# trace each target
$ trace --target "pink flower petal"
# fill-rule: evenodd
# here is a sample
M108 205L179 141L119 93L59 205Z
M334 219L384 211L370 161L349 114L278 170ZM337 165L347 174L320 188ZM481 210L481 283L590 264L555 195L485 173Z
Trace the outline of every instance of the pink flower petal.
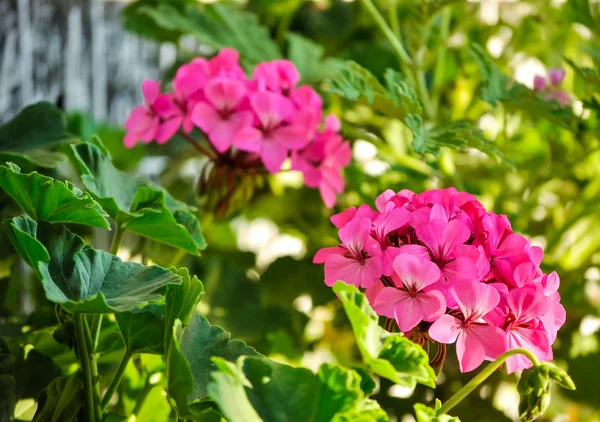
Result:
M261 151L261 158L263 163L268 171L273 174L279 172L281 166L287 157L288 150L283 146L277 143L267 141L262 144Z
M160 81L154 81L150 79L145 79L142 83L141 87L144 98L147 104L153 104L159 94L160 90Z
M435 264L428 260L423 260L409 254L401 254L394 259L393 266L395 271L401 280L404 286L408 289L418 291L437 282L440 278L440 270Z
M450 315L446 314L439 317L430 327L428 331L430 337L434 340L441 343L448 344L454 343L462 330L462 321Z
M172 138L179 129L181 125L183 118L180 116L175 116L170 119L165 121L160 124L156 134L156 138L157 143L161 144L165 143Z
M234 79L219 77L221 78L215 78L207 82L204 88L204 93L207 99L219 110L231 110L238 105L246 93L246 88L242 82Z
M289 149L300 149L306 146L310 141L307 135L306 129L298 125L281 126L273 131L269 134L269 141L279 143Z
M264 141L263 133L259 130L253 127L247 126L240 129L233 137L233 142L236 147L243 151L254 152L260 152L262 146Z
M339 247L327 247L319 250L315 255L312 262L318 264L326 262L327 258L331 255L337 254L338 255L342 255L347 251L343 248Z

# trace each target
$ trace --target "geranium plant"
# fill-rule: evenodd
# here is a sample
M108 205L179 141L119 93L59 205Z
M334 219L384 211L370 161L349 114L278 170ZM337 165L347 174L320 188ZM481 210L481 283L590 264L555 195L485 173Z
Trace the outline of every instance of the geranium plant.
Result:
M122 7L125 28L160 43L174 43L177 52L158 80L143 79L139 97L118 126L101 124L80 112L63 111L47 101L29 105L0 126L0 421L134 421L327 422L414 420L418 422L521 419L596 420L598 399L593 372L598 362L598 204L600 15L594 2L473 2L366 0L350 2L219 2L136 0Z

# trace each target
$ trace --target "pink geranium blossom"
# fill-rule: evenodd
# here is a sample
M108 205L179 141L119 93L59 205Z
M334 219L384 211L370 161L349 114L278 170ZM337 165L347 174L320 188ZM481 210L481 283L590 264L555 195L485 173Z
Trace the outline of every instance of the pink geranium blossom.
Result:
M301 78L298 70L291 61L281 60L259 63L255 68L252 77L248 78L240 63L240 55L235 49L223 48L212 59L196 58L178 68L173 79L171 92L160 93L160 82L145 80L142 86L144 104L133 109L125 124L127 132L123 142L129 149L139 141L165 143L179 133L180 138L192 144L196 150L218 165L206 166L201 174L199 186L221 184L224 192L218 208L225 211L235 189L248 184L231 183L238 177L255 177L268 172L277 174L286 158L292 158L293 169L302 172L306 186L318 189L326 206L332 208L345 187L343 171L351 162L351 146L341 135L339 119L332 115L323 120L323 102L316 90L307 85L298 85ZM204 135L194 139L195 129ZM203 145L205 138L213 148ZM219 177L212 177L216 171L220 172Z
M286 94L291 92L292 90L300 80L300 75L293 63L287 60L274 60L274 61L257 64L253 74L258 83L263 86L272 91Z
M380 316L395 320L400 330L419 343L430 341L446 344L455 344L461 371L472 371L485 360L493 360L508 349L525 348L533 352L542 362L552 359L552 345L566 317L558 292L560 281L556 273L545 274L540 267L544 252L519 233L514 233L506 216L488 213L480 202L470 194L450 188L428 191L416 194L408 190L397 192L387 190L376 198L376 211L366 204L350 208L330 218L341 234L360 220L369 220L363 227L361 244L375 240L379 247L378 252L370 257L369 266L379 265L377 272L370 273L369 282L364 284L356 280L359 268L345 265L344 279L364 288L369 302ZM337 248L324 248L317 254L315 262L324 262L330 254L357 256L361 254L348 254L346 249L341 245ZM510 372L529 367L529 359L518 355L509 359L506 364ZM326 263L326 282L329 286L336 277L328 275ZM445 346L437 346L441 357Z
M552 351L548 334L540 318L549 311L550 303L546 299L542 291L528 286L511 290L508 294L507 300L509 311L504 325L509 349L518 348L525 348L531 351L542 361L552 360ZM517 355L508 359L506 363L508 372L511 373L517 370L531 367L531 361L526 356Z
M439 317L445 312L446 306L443 294L436 290L425 291L426 288L436 283L440 277L439 269L431 261L423 260L411 255L399 255L392 263L396 275L392 279L397 287L384 287L377 296L373 306L378 314L391 318L395 318L399 327L402 332L408 332L423 320L432 321Z
M476 368L485 360L492 360L496 358L506 350L506 344L503 331L497 327L486 323L482 318L498 305L500 298L498 291L492 286L468 280L454 282L449 290L457 304L461 314L445 314L435 321L429 329L429 334L431 338L441 343L456 343L456 350L461 372L469 372Z
M182 118L179 114L176 107L170 97L164 94L160 94L160 82L145 79L142 84L142 91L145 102L143 106L139 106L133 109L125 124L127 131L124 141L126 147L131 148L140 140L146 143L155 140L159 143L163 143L169 140L177 131L182 122Z
M219 77L210 80L204 88L205 101L201 101L195 106L191 120L206 133L209 139L218 152L224 152L231 147L234 135L241 129L253 123L253 114L248 110L239 109L246 93L246 89L242 82L234 79Z
M344 181L342 173L342 169L350 164L351 152L350 144L344 141L342 137L336 133L339 129L339 120L334 116L330 116L326 119L325 130L317 135L314 141L303 150L292 152L292 169L302 171L305 184L310 187L318 188L322 198L327 207L333 207L336 201L336 196L344 190Z
M240 150L259 153L267 170L272 173L278 172L288 153L288 149L299 149L305 146L310 140L307 136L306 129L300 125L287 123L293 111L293 105L289 99L280 94L266 91L255 92L250 97L250 106L256 117L257 125L243 127L235 134L233 141Z
M313 263L325 263L325 283L329 286L333 286L337 280L360 287L369 287L375 284L382 275L382 269L380 257L381 249L377 241L371 237L372 221L367 218L355 218L342 227L338 233L342 243L334 248L323 248L314 256Z

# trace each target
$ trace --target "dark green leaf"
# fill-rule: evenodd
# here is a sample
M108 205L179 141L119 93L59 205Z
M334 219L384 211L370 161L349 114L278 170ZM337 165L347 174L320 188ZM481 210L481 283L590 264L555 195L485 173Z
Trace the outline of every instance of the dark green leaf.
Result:
M71 375L57 378L42 392L39 401L38 409L33 420L35 422L70 422L76 420L77 413L85 401L83 390L83 379L81 371L77 371Z
M7 166L0 166L0 187L29 215L34 219L54 223L74 223L94 226L106 229L111 227L106 219L107 215L96 201L87 193L83 192L68 182L56 181L49 177L33 172L29 174L22 174L19 167L9 162Z
M239 340L230 340L230 334L217 326L213 326L200 314L194 311L188 324L184 329L180 320L175 321L173 333L167 354L167 364L168 390L170 395L174 400L181 416L192 413L189 407L193 402L205 399L208 395L207 387L210 373L214 367L210 358L217 356L229 361L234 361L242 355L257 356L258 352Z
M127 351L132 354L137 353L160 354L164 354L165 314L165 307L162 305L149 305L141 309L134 309L128 312L121 312L115 313L115 318L124 341Z
M179 284L181 277L157 266L146 267L136 263L126 263L114 255L86 246L82 238L70 232L63 226L56 227L44 222L37 223L27 217L16 217L3 223L14 246L27 263L35 269L42 283L48 299L63 306L68 312L109 313L128 310L159 300L168 284Z
M260 25L255 15L221 4L215 4L207 5L201 8L196 5L188 6L183 12L172 6L163 3L155 7L142 7L137 12L149 16L160 28L170 31L175 31L181 34L190 34L203 44L210 46L217 50L226 47L235 48L245 60L251 64L281 58L281 52L270 36L268 29Z
M400 334L391 334L379 326L377 315L368 302L367 298L355 287L338 281L334 286L334 290L340 298L354 331L358 347L365 363L373 372L398 384L413 388L419 383L435 388L435 373L429 365L429 359L427 353L419 346Z
M113 166L111 156L97 138L92 142L72 146L75 160L81 174L83 183L93 196L113 219L128 230L140 235L183 250L195 255L199 255L199 251L207 246L200 230L200 225L196 216L196 209L174 199L163 189L152 184L144 179L132 176L120 171Z
M66 123L65 118L62 112L52 104L48 102L40 102L24 108L19 114L9 121L0 126L0 150L10 152L25 152L29 150L61 142L73 138L66 133Z
M182 323L183 327L187 326L191 318L195 311L196 306L204 294L204 287L202 283L196 276L190 277L189 270L185 268L176 269L171 267L171 271L179 275L182 279L182 283L174 286L170 286L166 298L166 321L165 349L166 351L171 340L172 330L175 320L179 319Z
M361 378L355 371L336 365L324 364L317 375L304 368L296 368L261 358L244 356L234 364L219 358L212 359L218 369L211 374L212 380L209 386L209 392L228 420L232 422L251 421L277 422L290 421L299 422L340 421L389 421L388 417L375 402L367 399L360 387Z

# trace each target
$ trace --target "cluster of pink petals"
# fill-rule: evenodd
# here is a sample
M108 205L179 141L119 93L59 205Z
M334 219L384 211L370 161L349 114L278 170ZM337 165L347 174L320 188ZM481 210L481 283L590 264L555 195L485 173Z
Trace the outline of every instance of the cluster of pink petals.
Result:
M344 190L343 168L349 165L351 157L350 145L339 135L340 123L336 116L328 116L323 123L322 100L315 90L306 85L298 86L300 75L294 64L286 60L278 60L257 64L252 77L248 79L238 62L239 56L236 50L224 48L212 59L197 58L179 68L173 81L173 92L160 94L160 82L145 80L141 86L145 102L133 110L125 124L127 134L124 140L125 146L131 148L138 142L168 142L179 130L189 134L195 128L201 130L219 155L239 150L250 155L247 161L260 160L269 173L278 173L287 157L292 157L292 168L302 172L307 186L319 189L326 205L332 208L338 194Z
M540 92L545 94L544 96L545 100L550 101L555 100L562 106L568 106L571 102L571 97L563 90L559 88L566 74L564 68L558 69L549 69L547 79L542 76L536 75L534 78L534 83L533 85L534 91Z
M431 339L440 343L455 345L461 371L467 372L476 368L485 360L493 360L508 349L527 348L543 361L552 360L552 345L566 317L558 292L559 278L555 272L544 274L539 267L544 252L524 237L513 232L506 216L489 213L472 194L449 189L427 191L419 194L406 190L396 193L388 189L376 199L376 211L367 205L351 208L332 217L331 221L339 230L340 245L322 249L314 256L314 263L325 263L325 283L330 287L338 280L363 288L373 307L379 315L395 319L401 332L408 333L417 326L426 331ZM509 372L530 367L529 359L518 355L509 358L506 364Z

